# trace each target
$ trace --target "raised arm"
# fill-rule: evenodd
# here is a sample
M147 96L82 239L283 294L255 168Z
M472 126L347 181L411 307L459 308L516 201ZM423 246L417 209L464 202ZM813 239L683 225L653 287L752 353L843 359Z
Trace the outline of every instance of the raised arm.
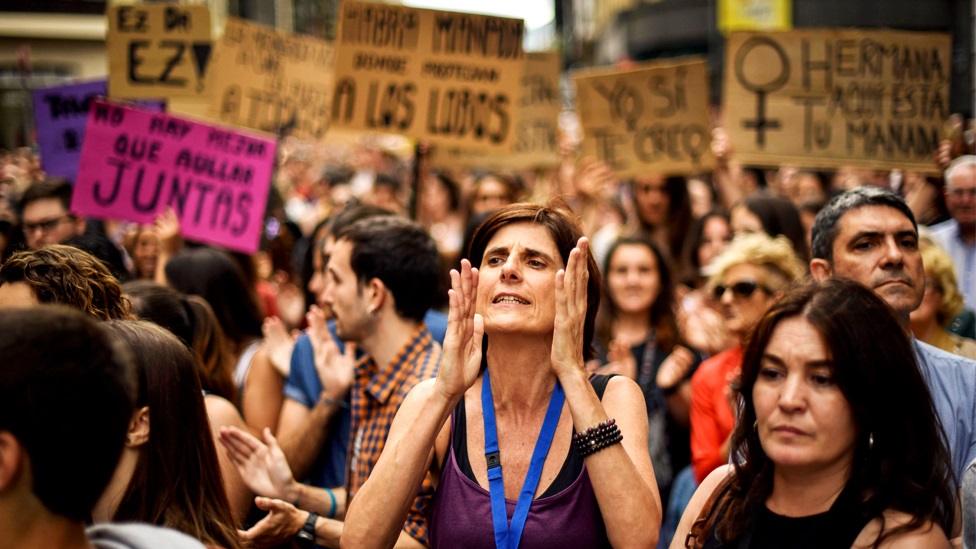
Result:
M365 484L356 494L349 508L341 541L342 548L392 547L399 536L409 509L430 466L436 445L446 445L449 432L447 421L453 409L479 375L482 351L483 319L474 313L477 290L477 269L473 269L467 260L462 260L461 272L451 271L452 288L449 292L448 324L437 378L420 383L411 391L397 412L381 456Z
M551 365L564 390L577 432L582 432L613 417L623 437L622 443L609 446L586 457L585 463L604 521L609 539L614 547L652 547L656 544L662 516L661 504L647 447L647 417L643 396L635 381L621 377L611 379L602 403L589 382L583 367L583 328L586 311L588 241L582 237L569 256L565 270L556 274L556 312L551 360Z

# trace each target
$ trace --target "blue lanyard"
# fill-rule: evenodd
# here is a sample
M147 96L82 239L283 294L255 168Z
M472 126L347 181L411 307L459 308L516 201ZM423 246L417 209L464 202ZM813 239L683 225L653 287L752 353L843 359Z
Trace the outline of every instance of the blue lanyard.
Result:
M552 394L541 430L535 445L528 470L510 524L508 520L501 463L500 459L494 406L488 370L486 368L483 375L482 398L482 408L484 424L485 450L494 535L497 549L517 549L521 538L531 503L539 483L544 463L553 439L562 409L564 400L564 392L557 380Z

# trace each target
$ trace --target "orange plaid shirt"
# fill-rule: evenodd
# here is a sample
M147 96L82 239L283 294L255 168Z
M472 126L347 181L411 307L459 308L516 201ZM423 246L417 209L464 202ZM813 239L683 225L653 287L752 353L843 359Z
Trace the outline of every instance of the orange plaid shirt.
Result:
M351 447L348 456L346 488L350 502L365 482L380 456L396 413L409 392L419 382L436 376L441 350L440 344L433 340L426 326L422 324L388 367L381 370L368 354L357 363L351 395L352 420L350 433ZM427 544L427 515L434 491L432 481L428 473L409 512L403 530L422 543Z

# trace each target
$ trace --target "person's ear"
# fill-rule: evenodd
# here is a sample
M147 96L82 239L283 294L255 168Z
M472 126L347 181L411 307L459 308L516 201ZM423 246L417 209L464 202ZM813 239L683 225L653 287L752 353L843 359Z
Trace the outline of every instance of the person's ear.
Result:
M75 229L76 235L82 235L86 232L87 224L86 219L80 216L75 218Z
M381 280L377 278L372 278L368 283L367 289L368 303L367 307L370 314L374 314L382 308L387 298L389 297L388 290Z
M135 448L144 444L148 441L150 434L150 412L148 407L144 406L134 412L130 421L129 427L126 440L126 448Z
M18 440L9 431L0 431L0 494L6 491L15 484L20 472L26 453Z
M833 271L830 262L825 259L819 258L815 258L810 261L810 272L813 279L818 282L822 282L832 277L833 275Z

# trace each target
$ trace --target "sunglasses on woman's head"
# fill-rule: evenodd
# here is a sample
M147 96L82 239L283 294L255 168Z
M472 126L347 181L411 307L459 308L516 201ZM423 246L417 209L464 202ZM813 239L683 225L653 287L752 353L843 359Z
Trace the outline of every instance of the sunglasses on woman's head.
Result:
M749 280L743 280L732 284L728 286L721 284L715 286L713 290L713 296L716 300L720 300L724 295L727 290L731 290L734 297L744 298L749 298L757 289L761 289L769 294L769 289L755 281Z

